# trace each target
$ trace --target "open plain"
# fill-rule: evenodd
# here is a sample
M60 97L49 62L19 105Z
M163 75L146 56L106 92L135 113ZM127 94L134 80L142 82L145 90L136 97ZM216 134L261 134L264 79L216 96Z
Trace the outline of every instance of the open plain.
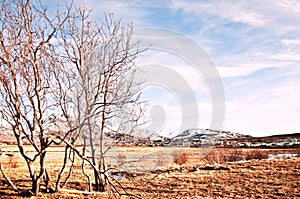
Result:
M300 164L299 149L295 148L289 149L244 149L224 148L152 147L118 147L110 151L107 157L107 163L109 167L113 168L110 173L110 180L122 195L108 189L108 191L103 193L88 193L87 190L86 178L81 174L79 165L75 166L72 175L66 188L57 193L42 193L38 198L300 198ZM1 175L0 182L0 198L19 198L27 196L27 192L30 188L30 180L26 168L25 162L19 157L15 146L6 146L2 149L2 166L4 171L11 179L18 188L18 191L13 191ZM60 166L59 158L63 153L62 148L57 147L48 152L47 164L52 180L59 173L56 168ZM3 154L14 154L8 156ZM289 154L284 156L281 154Z

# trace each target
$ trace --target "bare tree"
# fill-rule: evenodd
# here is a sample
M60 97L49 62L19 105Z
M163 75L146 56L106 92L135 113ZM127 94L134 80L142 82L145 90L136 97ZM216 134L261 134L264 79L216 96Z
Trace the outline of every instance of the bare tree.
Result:
M141 52L138 47L138 42L132 40L133 30L132 25L127 26L123 26L121 20L115 20L112 14L106 15L105 20L99 25L89 17L90 12L86 9L78 8L75 13L76 17L70 18L61 33L61 37L63 41L62 45L65 50L65 55L70 62L71 80L74 86L72 90L74 114L75 122L78 127L77 134L81 136L84 146L81 153L83 158L82 165L83 171L87 178L89 183L89 190L92 190L91 176L85 172L84 166L87 160L93 169L94 191L104 191L107 183L114 189L113 185L108 179L105 159L106 154L110 146L105 146L105 134L118 132L129 133L138 125L143 114L143 103L139 98L141 90L141 82L136 82L134 78L137 68L135 61L137 57Z
M63 163L56 181L56 191L67 184L77 157L81 160L83 174L87 177L90 191L104 191L107 184L115 191L118 191L107 174L108 170L105 160L110 146L105 146L105 133L130 133L140 122L143 112L143 103L140 99L141 86L140 82L136 82L134 77L137 70L135 60L141 52L136 41L132 41L133 29L132 25L124 26L120 20L115 20L112 14L107 15L102 23L98 24L90 18L88 10L69 6L64 13L59 10L51 17L47 14L47 6L42 4L37 5L28 0L18 0L8 1L1 1L0 31L0 115L13 132L16 139L20 153L26 162L30 177L32 181L31 193L38 195L42 179L47 187L52 186L45 162L47 150L51 145L64 143L65 149ZM58 130L54 132L50 125L58 124ZM82 148L76 146L81 140L83 144ZM28 152L28 147L24 147L25 142L31 146ZM67 161L71 161L71 166L67 168ZM67 177L62 177L67 170ZM59 123L60 118L65 122ZM93 173L87 171L92 168Z
M41 180L47 175L45 162L46 158L46 149L52 144L51 135L48 134L48 130L45 123L57 105L51 88L57 84L53 74L54 69L60 61L57 55L57 47L53 41L55 39L57 32L65 22L68 17L68 8L66 13L58 13L52 18L47 15L47 7L41 4L37 6L33 4L30 0L15 0L9 1L3 0L0 6L1 13L0 20L0 104L1 108L0 112L1 116L10 127L13 132L17 142L19 150L26 162L32 183L32 191L36 196L39 192ZM28 148L23 146L26 141L34 152L28 152Z

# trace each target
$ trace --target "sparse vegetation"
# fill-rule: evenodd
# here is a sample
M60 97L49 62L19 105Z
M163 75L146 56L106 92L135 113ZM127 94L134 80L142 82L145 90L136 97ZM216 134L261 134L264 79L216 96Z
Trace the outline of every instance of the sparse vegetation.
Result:
M300 156L300 147L298 147L295 149L295 153L298 154L299 158Z
M267 159L270 153L268 150L256 149L248 149L234 148L222 149L216 148L208 153L208 154L201 158L204 161L210 163L220 163L233 162L245 160L249 160L258 159L258 160Z
M282 198L294 198L300 197L299 192L299 183L298 178L300 158L296 157L279 160L259 159L252 159L252 161L223 163L215 164L216 160L207 161L199 158L200 148L185 149L174 150L177 158L184 154L188 157L188 161L180 165L180 169L172 163L166 167L141 173L132 170L124 171L114 170L111 172L117 176L116 180L121 183L124 189L129 191L137 197L146 198L174 198L178 197L183 198L213 198L217 195L221 198L251 197L270 198L278 195ZM76 164L73 170L73 174L70 178L66 188L56 193L50 193L41 195L37 198L112 198L113 193L108 191L103 193L92 193L87 192L88 188L81 170L81 164ZM8 156L3 159L4 170L6 174L17 187L23 189L30 189L30 179L27 174L23 175L22 171L26 168L26 163L16 156L14 160L19 162L19 167L14 169L10 169L4 165L9 165L9 158ZM212 148L211 155L221 151L225 154L240 153L244 153L249 152L255 155L258 150L272 154L290 154L295 153L295 149L274 150L248 149L244 150L240 149L228 149ZM1 194L6 194L11 198L18 198L25 195L22 191L14 191L8 183L3 180L0 182ZM135 150L135 159L145 148L137 147ZM63 156L63 152L53 152L49 152L51 156ZM121 159L125 156L127 148L123 153L119 152L115 155ZM49 166L57 167L62 162L54 161ZM51 176L57 175L57 172L51 171ZM149 147L150 150L156 151L156 147ZM173 156L170 156L171 161L173 162ZM119 186L116 181L115 186ZM121 192L121 194L126 194L126 192Z
M124 164L127 159L127 156L125 155L126 154L118 153L115 158L116 158L118 167L118 169L122 169L122 168Z
M187 163L188 161L188 156L187 152L179 150L174 150L176 151L173 151L171 155L173 159L173 162L176 164L180 165L180 166Z
M209 163L220 163L233 162L243 160L243 153L241 149L225 149L218 148L211 150L209 153L204 155L201 159L201 160L206 162Z
M269 152L265 150L255 149L253 150L249 150L246 152L245 153L245 160L249 160L256 159L260 160L263 159L267 159L269 154Z

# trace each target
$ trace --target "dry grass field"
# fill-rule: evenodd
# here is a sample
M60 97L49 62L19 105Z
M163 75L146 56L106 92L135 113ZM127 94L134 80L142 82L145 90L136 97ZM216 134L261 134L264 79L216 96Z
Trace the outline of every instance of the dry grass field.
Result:
M138 198L300 198L300 157L295 157L276 159L268 159L269 154L299 154L300 149L236 149L214 148L207 149L195 148L142 147L120 147L111 151L108 157L108 162L113 169L111 175L115 180L110 179L122 193L126 193L120 188L119 181L126 191ZM15 147L9 146L1 150L8 154L16 154L11 156L2 155L3 168L6 173L21 191L13 191L1 175L0 181L0 198L20 198L28 196L26 191L30 189L30 183L25 164L15 151ZM67 187L68 191L62 190L61 192L52 194L48 193L41 194L38 198L130 198L134 196L126 196L114 195L109 191L102 193L92 194L85 192L87 188L85 177L81 174L79 164L75 169ZM47 167L52 168L50 175L54 178L59 171L54 168L60 166L59 158L62 154L62 148L57 147L49 151ZM113 158L109 159L110 156L117 157L118 161ZM76 189L82 192L75 192Z

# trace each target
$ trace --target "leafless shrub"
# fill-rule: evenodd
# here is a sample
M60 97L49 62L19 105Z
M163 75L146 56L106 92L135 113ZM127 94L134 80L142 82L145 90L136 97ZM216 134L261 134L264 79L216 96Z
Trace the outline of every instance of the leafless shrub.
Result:
M263 150L257 149L253 150L251 150L246 152L245 154L245 158L246 160L259 159L259 160L263 159L267 159L269 154L268 152Z
M241 149L215 149L211 151L205 156L201 158L203 159L200 160L210 163L222 163L239 161L244 159L244 157Z
M223 156L224 158L224 153L225 155L224 151L220 151L214 150L211 151L200 159L203 161L209 163L223 163L225 162Z
M300 148L299 147L295 149L295 154L299 154L297 155L300 156Z
M171 155L174 163L180 165L182 165L188 162L188 156L186 152L178 151L173 151Z
M118 163L118 167L122 167L127 159L126 155L122 154L123 153L118 153L116 156L116 158L118 162L117 165Z
M18 164L17 160L15 160L13 155L9 156L9 162L8 163L10 168L18 168Z
M244 160L260 159L259 160L263 159L267 159L269 154L268 151L263 150L259 149L252 150L232 149L214 149L211 151L205 156L201 158L202 161L210 163L219 163L234 162Z
M157 158L155 162L155 166L158 167L163 167L161 166L165 165L165 159L159 158Z
M122 162L126 161L127 157L123 154L122 153L118 153L116 156L117 159L121 162Z

